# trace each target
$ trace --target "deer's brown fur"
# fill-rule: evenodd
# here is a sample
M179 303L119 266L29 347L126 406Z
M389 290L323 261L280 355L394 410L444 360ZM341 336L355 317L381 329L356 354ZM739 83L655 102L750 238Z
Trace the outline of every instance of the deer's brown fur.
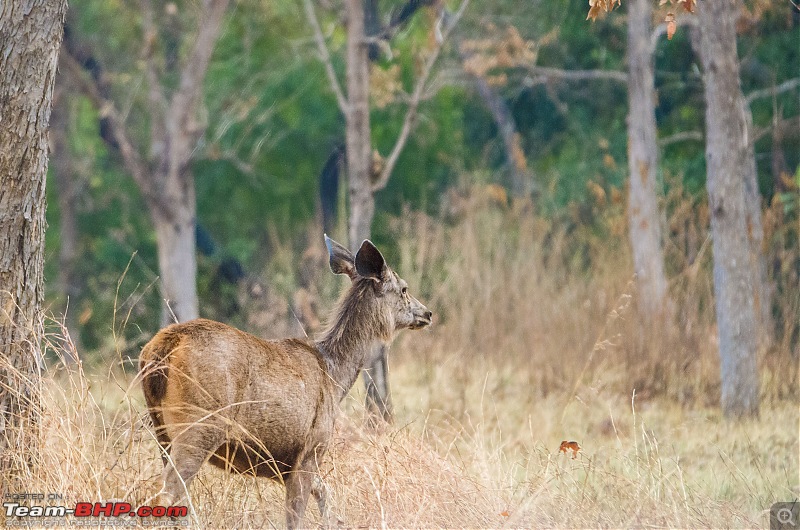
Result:
M368 240L363 243L356 256L326 236L332 271L350 276L353 283L334 311L329 328L319 340L288 339L267 341L219 322L202 319L172 325L158 332L142 351L140 361L143 389L165 463L163 502L174 503L185 497L186 487L205 461L230 471L282 480L286 487L287 526L296 528L302 520L309 494L314 495L326 519L325 491L316 474L316 464L331 435L338 404L353 385L376 340L388 341L401 328L419 329L431 323L431 312L407 293L406 283L386 265L382 255Z

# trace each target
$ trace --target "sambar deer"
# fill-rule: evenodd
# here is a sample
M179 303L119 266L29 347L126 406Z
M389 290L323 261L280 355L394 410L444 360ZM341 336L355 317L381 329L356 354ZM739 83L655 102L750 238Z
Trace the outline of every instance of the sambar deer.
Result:
M317 341L299 339L265 340L218 322L202 319L176 324L159 331L141 352L140 367L144 394L164 460L162 504L168 505L184 499L190 483L205 461L225 470L272 478L286 484L286 525L293 529L301 524L310 493L317 500L323 521L327 523L326 490L318 475L317 460L324 452L332 434L338 404L349 391L368 359L374 341L388 341L400 328L419 329L431 324L432 312L408 293L407 283L387 266L382 255L369 240L365 240L355 255L325 235L331 271L349 276L353 282L333 312L329 327Z

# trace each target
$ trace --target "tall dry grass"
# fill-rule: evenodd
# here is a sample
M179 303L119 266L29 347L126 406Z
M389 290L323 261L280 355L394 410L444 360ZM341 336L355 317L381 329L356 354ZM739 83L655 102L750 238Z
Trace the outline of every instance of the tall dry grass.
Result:
M332 509L347 526L370 527L764 527L770 504L800 496L796 346L789 340L762 354L762 409L760 419L731 423L722 419L718 406L718 369L705 236L696 209L670 208L670 243L669 252L678 255L691 247L692 257L668 255L676 317L666 334L644 337L636 316L636 297L620 204L609 201L579 215L594 215L596 234L576 223L550 223L536 217L527 203L507 204L495 189L468 191L440 219L410 211L392 223L397 245L387 250L389 260L436 315L434 327L424 332L402 334L392 347L390 364L396 423L377 430L363 429L363 389L358 385L344 401L336 435L321 471L331 490ZM160 487L161 462L138 384L120 368L124 360L119 355L102 369L51 367L43 382L42 451L34 468L16 485L29 491L64 494L66 502L124 500L136 505L149 503ZM283 526L283 491L280 485L264 480L228 475L206 465L191 487L192 525L207 528ZM326 308L341 285L326 272L324 254L299 254L284 242L270 271L278 275L304 262L304 288ZM561 440L576 440L582 448L575 458L558 451ZM307 521L311 527L321 524L315 507L309 506Z

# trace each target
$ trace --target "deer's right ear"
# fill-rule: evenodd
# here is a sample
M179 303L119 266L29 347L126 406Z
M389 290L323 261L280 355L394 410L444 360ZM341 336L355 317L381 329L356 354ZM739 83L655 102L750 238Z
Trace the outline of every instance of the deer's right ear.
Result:
M351 280L355 279L356 273L353 254L346 248L342 245L331 239L325 233L324 238L329 254L329 262L331 270L336 274L344 274L351 278Z

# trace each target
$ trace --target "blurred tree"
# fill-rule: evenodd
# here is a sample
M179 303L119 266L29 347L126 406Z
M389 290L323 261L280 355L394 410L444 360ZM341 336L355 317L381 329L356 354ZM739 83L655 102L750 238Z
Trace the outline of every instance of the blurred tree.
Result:
M143 36L142 58L146 66L150 136L148 150L137 144L136 134L130 131L118 104L112 100L95 53L88 49L89 44L67 39L65 62L84 92L103 113L110 132L110 141L120 152L125 166L144 196L156 233L161 291L164 302L161 321L163 326L174 319L183 321L198 317L197 271L195 247L196 203L194 178L189 167L196 144L208 125L198 118L199 108L202 104L203 82L229 0L203 0L200 6L196 33L192 44L179 69L177 85L173 79L180 38L180 24L166 16L160 29L156 23L150 0L140 0ZM167 4L166 11L179 9L175 4ZM159 63L158 47L163 55Z
M628 213L629 233L638 288L638 304L642 322L656 322L667 316L668 296L661 236L661 216L659 212L656 188L656 176L658 165L657 131L656 127L653 48L651 44L652 20L653 13L652 0L630 0L626 3L628 11L628 148L629 183Z
M699 51L705 74L706 120L707 137L706 154L708 173L707 180L714 255L714 284L721 365L721 398L724 414L730 418L758 415L759 406L759 380L757 366L757 350L759 334L758 299L761 281L757 262L761 254L760 244L761 238L760 201L755 183L755 164L752 145L749 141L750 113L741 89L735 25L739 9L737 0L707 0L699 6L700 38Z
M70 364L78 360L73 356L82 350L78 320L78 302L82 288L82 279L76 268L79 246L78 222L76 208L78 190L68 141L69 93L65 86L68 82L68 76L61 76L59 85L55 90L50 123L51 169L58 204L59 218L58 290L65 306L64 325L73 344L64 346L63 353L65 362Z
M51 2L26 1L0 3L0 152L0 345L0 475L6 478L26 464L25 459L35 455L38 440L37 427L39 412L39 382L42 366L43 323L42 319L45 212L45 183L48 161L47 129L49 125L56 68L67 7L66 0Z

